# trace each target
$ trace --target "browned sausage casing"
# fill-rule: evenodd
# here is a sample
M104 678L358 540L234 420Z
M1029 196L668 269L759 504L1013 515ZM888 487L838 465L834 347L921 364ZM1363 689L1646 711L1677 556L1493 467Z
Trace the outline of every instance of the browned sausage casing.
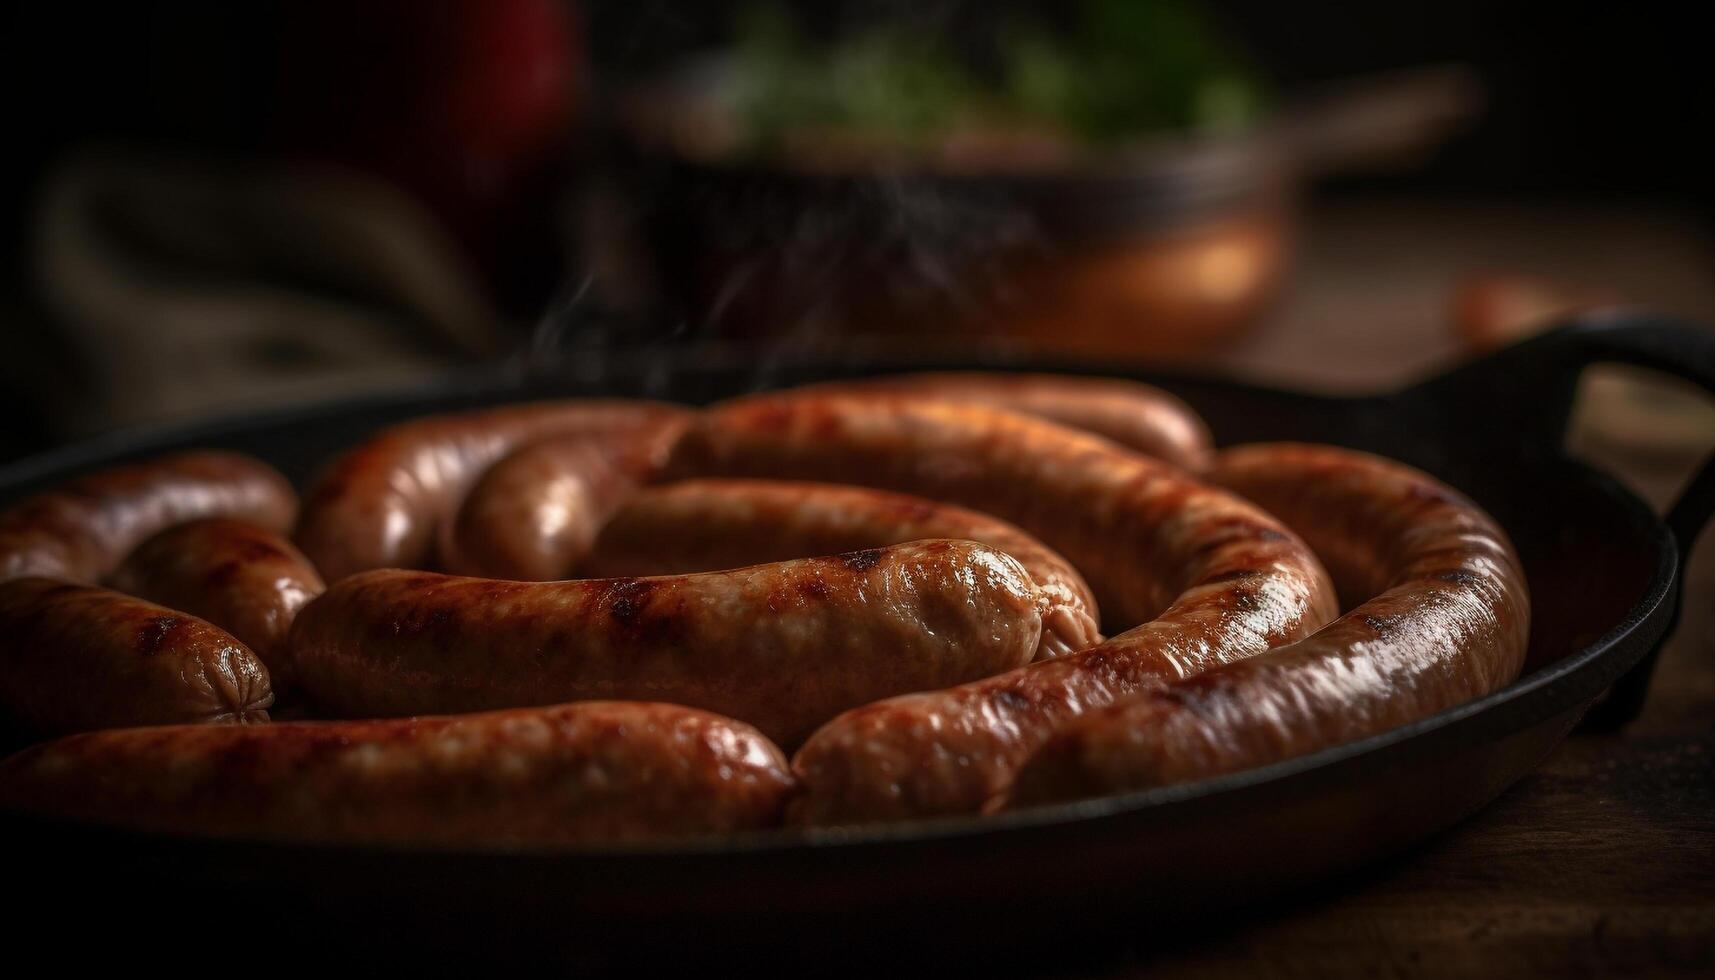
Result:
M684 409L651 402L582 400L518 405L418 420L388 428L341 456L318 480L307 497L295 540L329 583L356 572L385 567L427 567L431 562L439 526L454 517L469 487L490 466L520 446L552 437L642 432L684 416Z
M1044 421L982 407L899 399L788 394L745 399L713 409L691 427L676 449L673 467L682 472L821 479L901 490L961 504L1010 520L1069 558L1089 579L1106 614L1128 624L1153 619L1092 649L947 690L910 695L855 709L824 725L801 749L793 762L806 793L795 806L798 821L829 823L973 812L998 800L1019 765L1064 721L1138 690L1298 639L1331 619L1337 608L1324 570L1301 540L1256 506L1108 441Z
M745 720L783 744L793 743L840 710L891 694L958 683L1026 663L1039 643L1038 590L1015 559L974 542L926 541L844 555L685 576L523 583L391 570L361 574L334 584L299 614L290 637L291 650L302 686L320 706L342 715L398 716L595 699L659 700L702 707Z
M531 581L564 579L588 551L604 523L635 490L659 471L682 425L678 418L638 431L552 439L524 447L493 466L476 482L454 521L444 523L439 552L441 570L456 574Z
M111 584L121 591L192 614L226 630L256 653L267 667L276 694L288 689L293 681L284 642L296 612L323 590L323 583L306 558L281 535L249 522L229 519L209 519L171 527L142 543L111 577Z
M194 617L107 589L33 577L0 582L0 712L11 726L39 736L126 725L265 721L273 700L268 673L253 653L222 630Z
M1308 639L1123 702L1071 724L1029 762L1016 783L1013 803L1023 804L1151 787L1249 768L1377 734L1496 690L1516 677L1523 663L1530 619L1525 577L1506 535L1480 508L1436 480L1399 463L1332 447L1285 444L1241 447L1220 453L1209 476L1281 516L1323 554L1349 594L1375 596Z
M639 491L606 524L580 571L592 577L680 574L860 550L929 538L972 539L1016 558L1039 588L1043 628L1037 655L1039 660L1088 647L1101 641L1095 602L1081 576L1063 558L1016 527L985 514L908 495L842 485L779 481L709 479L686 481Z
M171 525L206 517L226 516L246 520L274 531L289 529L296 510L296 495L282 476L264 463L238 454L213 451L187 452L92 473L26 499L0 513L0 579L37 575L91 584L101 582L142 540Z
M1105 439L1035 418L986 407L904 397L854 396L788 392L743 398L710 408L689 426L675 447L667 472L673 477L723 476L815 480L903 492L961 505L1013 523L1069 559L1094 591L1107 627L1123 629L1154 617L1174 601L1179 591L1173 565L1198 538L1213 535L1234 540L1279 535L1279 542L1257 541L1264 550L1283 549L1319 568L1302 544L1276 521L1228 493L1193 480L1181 470L1122 449Z
M693 709L666 704L587 702L578 704L473 715L380 721L287 723L241 728L179 726L90 733L42 745L0 762L0 807L158 832L299 840L461 845L557 844L726 833L775 825L792 784L782 754L750 726Z
M975 403L1025 413L1104 436L1125 447L1179 466L1196 469L1205 463L1213 441L1204 422L1181 399L1159 388L1127 380L1044 374L989 372L939 372L888 376L818 385L800 391L901 393Z

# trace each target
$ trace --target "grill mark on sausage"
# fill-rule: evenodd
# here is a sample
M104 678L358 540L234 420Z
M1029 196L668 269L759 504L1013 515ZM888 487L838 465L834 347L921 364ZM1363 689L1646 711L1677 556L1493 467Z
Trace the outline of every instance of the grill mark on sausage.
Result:
M855 572L862 572L874 568L882 558L882 551L878 549L867 549L837 556L838 560L848 569Z
M617 623L627 626L634 626L656 587L650 581L635 579L618 579L608 584L608 597L606 601L610 618Z
M1258 578L1265 574L1258 568L1236 568L1225 572L1202 579L1199 584L1206 585L1212 585Z
M245 570L243 562L237 560L229 560L220 562L209 568L203 578L205 587L212 590L229 588L242 576Z
M138 653L144 656L152 656L158 654L174 634L179 631L185 621L182 617L170 615L162 615L146 620L139 632L136 646Z
M1397 631L1400 624L1400 617L1394 616L1379 616L1367 614L1361 616L1362 623L1383 639L1391 638Z

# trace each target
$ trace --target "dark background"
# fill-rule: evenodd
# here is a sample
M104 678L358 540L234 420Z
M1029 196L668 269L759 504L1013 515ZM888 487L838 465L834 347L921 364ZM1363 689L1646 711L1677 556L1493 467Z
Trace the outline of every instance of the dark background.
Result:
M1436 192L1647 199L1693 207L1707 218L1715 207L1711 141L1698 138L1711 124L1711 43L1703 13L1688 4L1541 5L1467 2L1361 4L1226 2L1210 5L1283 90L1371 71L1435 62L1461 62L1478 68L1489 88L1489 108L1480 125L1425 170L1386 178L1389 186ZM42 166L69 143L121 136L240 149L265 148L276 128L281 64L326 60L380 73L391 67L385 46L354 53L342 39L294 33L284 5L157 0L123 5L81 2L19 3L8 11L6 64L16 140L7 156L6 221L15 232L20 227ZM583 5L589 55L603 81L642 71L718 40L732 4L597 0ZM903 7L895 3L807 6L825 21ZM988 9L980 4L938 5L925 18L952 20Z
M1429 63L1456 62L1474 66L1486 81L1488 106L1479 124L1414 172L1331 180L1316 191L1326 197L1409 194L1435 198L1636 202L1709 221L1715 214L1711 174L1709 33L1695 5L1618 3L1589 10L1488 3L1287 4L1227 1L1211 6L1284 95L1350 75ZM42 175L72 148L107 142L252 153L305 145L304 132L338 132L330 120L303 118L303 108L358 79L408 76L414 36L459 30L457 3L215 3L168 0L136 3L43 2L15 4L6 11L4 65L13 133L0 200L7 254L0 313L8 319L6 357L52 357L54 338L41 330L30 285L31 220ZM733 4L598 0L571 7L589 90L577 116L586 129L602 93L683 53L718 43ZM506 313L525 318L550 300L556 267L533 248L495 261L497 300ZM965 19L992 15L989 4L848 3L805 6L812 20L827 28L881 11L910 11L931 29L956 31ZM5 408L22 420L2 442L0 458L37 448L47 438L13 391L4 393ZM575 156L584 137L574 132L565 155Z

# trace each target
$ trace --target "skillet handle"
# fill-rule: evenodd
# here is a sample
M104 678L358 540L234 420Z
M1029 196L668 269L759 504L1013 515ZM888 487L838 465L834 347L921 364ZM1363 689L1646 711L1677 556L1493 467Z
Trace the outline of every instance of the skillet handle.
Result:
M1715 397L1715 330L1657 315L1620 309L1588 313L1568 320L1559 327L1430 382L1420 388L1429 403L1458 413L1492 412L1495 405L1508 405L1506 426L1472 417L1460 420L1469 432L1504 432L1516 451L1521 435L1527 444L1562 452L1578 381L1585 368L1597 363L1617 363L1653 369L1693 382ZM1687 560L1698 535L1715 513L1715 457L1710 455L1664 517L1677 543L1679 566L1674 585L1675 619L1667 635L1676 627ZM1654 651L1613 685L1607 698L1588 712L1584 728L1610 731L1634 719L1641 711L1658 651Z

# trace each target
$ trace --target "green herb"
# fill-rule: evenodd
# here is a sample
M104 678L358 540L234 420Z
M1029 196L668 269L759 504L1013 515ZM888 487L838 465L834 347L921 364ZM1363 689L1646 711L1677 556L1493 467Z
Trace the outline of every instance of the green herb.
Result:
M827 43L807 39L785 6L761 2L745 9L737 26L738 106L755 149L769 148L793 131L842 128L916 147L957 127L1023 126L1068 133L1092 145L1111 145L1153 133L1231 129L1251 124L1263 106L1263 90L1254 72L1196 6L1184 0L1083 0L1064 26L1053 30L1038 17L1020 13L993 18L994 27L956 49L944 35L901 21L881 20Z

